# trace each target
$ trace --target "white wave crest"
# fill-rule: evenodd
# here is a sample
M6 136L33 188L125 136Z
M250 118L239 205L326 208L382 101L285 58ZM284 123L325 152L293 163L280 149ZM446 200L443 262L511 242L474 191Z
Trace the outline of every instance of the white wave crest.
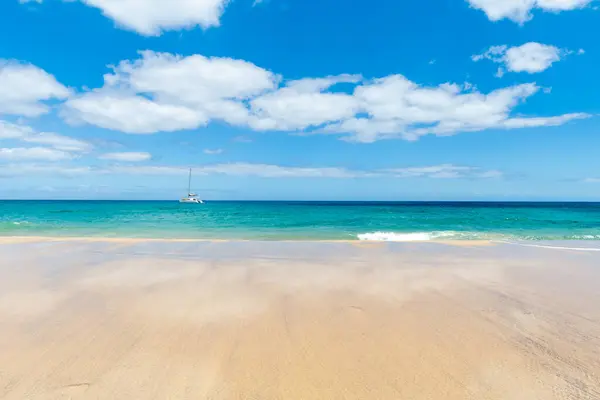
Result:
M575 235L569 238L571 240L596 240L600 239L600 235Z
M371 232L357 235L358 239L364 241L382 241L399 242L422 241L427 241L444 236L450 236L450 234L446 235L440 235L440 233L428 232L400 233L392 232Z

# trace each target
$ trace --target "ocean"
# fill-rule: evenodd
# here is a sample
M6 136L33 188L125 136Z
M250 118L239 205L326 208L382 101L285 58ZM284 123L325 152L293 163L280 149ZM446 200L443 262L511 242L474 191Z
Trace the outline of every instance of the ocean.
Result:
M448 240L600 240L600 203L519 203L497 202L226 202L208 202L204 205L180 204L175 201L0 201L0 236L107 237L142 238L175 238L273 240L367 240L390 241Z

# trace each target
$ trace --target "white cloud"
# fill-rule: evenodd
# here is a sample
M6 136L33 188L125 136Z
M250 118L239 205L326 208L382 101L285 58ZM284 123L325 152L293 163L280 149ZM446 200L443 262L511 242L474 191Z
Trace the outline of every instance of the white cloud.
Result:
M49 132L37 132L31 127L24 125L10 123L6 121L0 120L0 140L5 139L12 139L27 143L31 143L45 145L49 146L57 150L71 152L87 152L92 150L93 146L89 143L85 141Z
M93 147L90 143L76 139L53 133L41 132L42 133L31 134L23 138L23 141L31 143L41 144L50 146L57 150L73 152L85 152L90 151Z
M287 167L275 165L242 163L233 163L231 164L220 164L202 167L196 170L202 173L209 174L221 174L235 176L252 176L272 178L354 178L372 176L372 173L361 171L353 171L342 168L333 168L323 167L315 168L293 167Z
M0 159L12 161L29 160L35 160L58 161L73 158L70 153L54 149L39 147L34 147L32 148L0 148Z
M322 133L352 133L351 140L362 142L370 142L381 139L401 137L407 140L416 140L421 136L429 134L442 135L453 135L460 132L479 131L492 128L514 129L519 127L553 125L591 116L583 113L544 118L511 117L511 113L516 106L541 89L534 84L525 84L499 89L487 94L480 93L469 85L444 84L437 87L422 87L400 75L376 80L369 85L359 86L355 91L355 96L361 100L368 117L357 117L323 128Z
M196 128L214 121L250 128L257 131L277 130L305 134L346 134L345 140L368 142L388 138L415 140L426 134L445 135L496 128L515 129L519 127L553 125L589 116L585 113L543 117L513 116L518 105L542 89L533 83L500 88L489 93L480 93L470 82L461 85L449 83L429 87L420 85L399 74L366 81L361 76L345 74L320 78L307 78L281 83L282 77L248 62L223 58L207 58L200 55L184 57L146 51L135 61L123 61L105 76L105 86L75 96L66 102L62 114L70 123L86 123L129 133L151 133ZM509 49L498 47L491 50L495 54L504 54Z
M412 167L386 170L387 173L403 178L416 177L423 177L443 179L468 178L498 178L503 176L502 172L494 170L483 170L477 167L461 166L456 166L452 164L443 164L441 165L422 167Z
M380 177L409 178L421 177L428 178L496 178L503 175L500 171L489 171L475 167L456 166L451 164L423 167L416 167L389 169L366 171L332 167L294 167L264 164L240 163L231 163L229 164L217 164L194 168L194 173L205 174L220 174L232 176L252 176L270 178L328 178L343 179ZM182 173L186 168L174 168L171 172ZM163 174L168 170L162 169ZM146 172L153 173L153 169ZM140 173L145 170L136 170Z
M142 35L151 36L159 36L163 31L189 29L199 26L205 29L220 26L220 18L226 6L230 0L79 0L84 4L98 9L107 17L114 20L116 24L130 30L135 31ZM40 3L44 0L18 0L22 3L35 2Z
M344 75L313 79L304 79L288 82L283 88L278 88L281 78L271 72L245 61L226 58L209 58L199 55L185 57L147 51L141 53L141 59L134 61L123 61L106 76L104 88L85 93L66 102L65 115L70 122L83 122L130 133L147 133L195 128L212 120L221 120L234 125L249 126L257 130L289 130L302 129L352 117L358 110L359 104L354 97L345 93L323 93L337 83L358 83L362 77L354 75Z
M419 136L409 132L406 128L409 124L399 119L378 119L363 117L354 117L338 123L331 124L323 128L323 131L315 131L315 133L325 133L348 134L352 135L343 139L347 141L363 143L369 143L380 139L387 138L401 137L406 140L417 140Z
M342 179L375 176L374 173L362 171L354 171L341 168L319 167L312 168L296 167L290 167L266 164L238 163L231 163L229 164L219 164L200 166L193 168L194 174L206 175L251 176L269 178L335 178ZM138 175L185 175L188 167L157 166L145 166L135 167L120 166L107 169L103 173L114 173Z
M53 76L41 69L30 64L21 63L13 61L0 60L0 114L20 115L30 117L34 117L48 112L49 108L45 102L49 100L58 100L66 98L69 94L69 90L58 82Z
M583 180L583 182L588 183L600 183L600 178L587 178Z
M561 59L561 52L563 56L565 52L554 46L541 44L534 42L530 42L521 46L509 48L504 56L504 62L507 69L514 72L526 72L533 73L542 72Z
M31 134L35 133L32 128L27 126L16 124L11 123L6 121L0 120L0 139L21 139Z
M481 60L486 59L492 60L496 62L503 62L503 56L506 52L509 46L503 45L498 45L496 46L492 46L482 54L474 55L471 57L473 61L477 62Z
M288 82L286 86L273 92L258 97L250 102L252 115L249 125L258 130L290 130L303 129L353 117L360 110L360 105L357 99L351 95L344 93L324 93L325 90L338 83L358 83L363 78L354 75L342 75L318 79L305 79Z
M126 162L140 162L149 160L152 157L150 153L144 152L117 152L113 153L107 153L103 154L99 157L100 159L117 161Z
M134 61L123 61L114 69L113 74L105 76L106 83L112 86L129 87L137 92L154 94L159 97L167 99L175 97L180 101L190 104L205 104L207 100L230 99L245 99L275 87L278 77L268 71L248 62L229 58L207 57L196 55L185 57L164 53L158 53L144 50L141 54L141 59Z
M36 164L19 162L15 163L4 164L0 170L0 176L10 177L34 175L55 176L70 176L68 177L86 175L97 172L96 170L90 167L86 166L81 167L61 165L56 163L50 164Z
M221 17L228 0L171 0L167 1L161 0L81 0L86 4L100 9L108 17L114 20L120 25L136 31L141 34L154 36L160 35L161 31L198 27L206 28L219 26Z
M394 178L398 179L411 178L462 179L487 178L502 178L502 172L493 170L486 170L477 167L459 166L448 164L434 166L416 167L375 170L353 170L335 167L302 167L247 163L239 162L240 163L218 164L199 166L193 168L195 175L221 175L243 177L282 178L346 179L367 178ZM3 167L1 173L6 176L14 175L19 176L35 173L49 175L71 175L94 174L109 175L114 174L140 176L186 176L189 167L171 166L148 166L116 165L99 168L66 166L62 167L55 164L46 165L26 164L10 164Z
M584 113L573 113L571 114L565 114L560 116L550 117L539 117L521 118L517 117L508 119L503 122L501 127L509 129L520 128L526 128L546 126L560 126L570 121L589 118L591 115Z
M62 114L68 122L74 124L85 123L95 125L103 128L121 131L134 134L142 134L153 133L162 131L167 132L196 128L207 123L207 117L200 112L183 106L156 102L140 96L117 93L111 93L110 91L98 90L74 97L67 101Z
M222 149L205 149L203 152L208 155L216 155L224 153Z
M559 61L567 55L576 53L572 51L534 42L530 42L523 45L510 48L506 45L490 47L487 51L481 54L472 56L473 61L479 61L485 59L504 65L498 70L497 77L503 77L505 70L512 72L527 72L532 74L544 71L552 66L552 64ZM577 54L584 54L583 48L577 52Z
M189 168L174 166L113 166L101 170L97 170L94 172L107 174L113 173L146 176L152 176L173 175L186 176ZM194 169L194 173L198 175L197 169Z
M354 171L341 168L319 167L310 168L281 166L277 165L242 163L230 163L199 166L193 168L195 175L206 175L251 176L269 178L334 178L341 179L376 176L378 174L362 171ZM71 175L78 174L125 174L137 176L161 176L165 175L186 176L189 167L169 166L136 166L118 165L101 168L79 167L48 165L24 164L12 164L3 167L0 171L1 175L23 175L34 173L50 175L61 174Z
M113 74L105 75L105 86L101 89L85 93L67 101L64 114L70 122L84 122L129 133L152 133L160 131L172 131L195 128L205 124L212 119L219 119L235 125L246 124L248 117L248 110L241 102L276 87L279 77L248 62L226 58L209 58L199 55L185 57L147 51L141 53L142 59L133 62L123 61L113 69Z
M509 19L515 22L522 24L531 19L533 10L538 9L549 12L558 12L572 10L585 7L593 1L591 0L467 0L471 7L484 11L490 20L495 21L503 19Z

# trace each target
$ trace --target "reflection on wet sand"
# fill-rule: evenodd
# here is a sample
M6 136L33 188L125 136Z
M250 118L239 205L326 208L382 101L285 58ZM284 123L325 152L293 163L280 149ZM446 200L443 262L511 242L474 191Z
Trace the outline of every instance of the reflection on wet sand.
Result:
M0 240L0 399L104 398L127 399L402 399L600 399L600 325L599 254L498 245L481 246L476 243L460 246L433 243L375 244L288 242L225 242L22 240Z

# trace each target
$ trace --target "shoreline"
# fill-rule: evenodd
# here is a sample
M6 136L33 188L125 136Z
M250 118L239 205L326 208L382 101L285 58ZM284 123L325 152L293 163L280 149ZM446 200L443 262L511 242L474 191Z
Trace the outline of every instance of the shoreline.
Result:
M39 242L110 243L125 244L148 243L267 243L272 244L279 243L328 244L349 244L355 246L362 246L392 244L402 245L415 244L426 244L465 247L516 246L546 249L592 251L600 251L600 240L521 240L515 241L484 239L478 240L441 240L436 239L424 240L363 240L359 239L349 240L315 239L241 239L235 238L227 239L194 238L114 237L90 236L0 236L0 245L9 244Z
M26 243L55 243L59 242L76 243L103 243L126 244L163 243L187 243L191 244L196 243L215 243L228 244L243 243L250 244L255 243L274 244L279 243L292 244L296 243L303 244L347 244L357 247L363 247L376 245L397 244L423 244L440 245L462 247L483 247L494 246L498 243L488 240L455 240L391 241L351 240L276 240L240 239L200 239L178 238L138 238L90 237L30 236L0 236L0 245Z
M87 241L94 242L260 242L275 243L279 242L290 243L385 243L463 243L486 244L495 242L491 240L411 240L398 241L347 239L250 239L230 238L232 239L214 238L167 238L145 237L113 237L91 236L24 236L20 235L12 236L0 236L0 242L11 241L78 241L83 242Z

